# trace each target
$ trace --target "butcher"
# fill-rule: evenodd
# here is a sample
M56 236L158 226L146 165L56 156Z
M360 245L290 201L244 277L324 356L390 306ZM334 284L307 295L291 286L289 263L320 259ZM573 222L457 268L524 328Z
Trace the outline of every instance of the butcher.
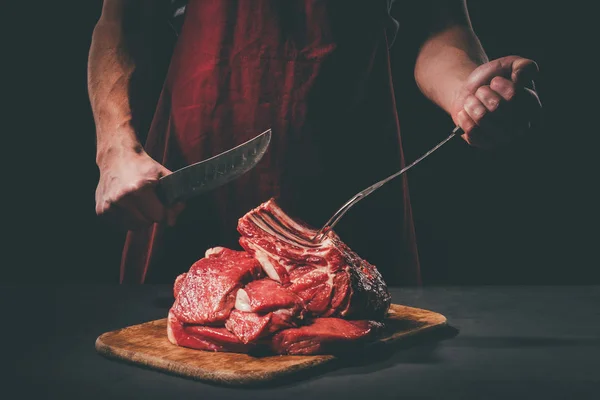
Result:
M489 60L471 24L465 0L431 0L415 2L409 14L394 18L392 11L400 5L391 0L347 1L323 0L192 0L178 4L167 1L105 0L93 33L88 66L88 88L96 129L99 180L96 192L96 214L122 225L127 231L121 259L121 283L172 282L211 246L238 248L237 220L251 209L275 196L288 214L319 228L350 196L405 166L392 77L391 50L399 34L421 38L414 66L414 78L423 95L440 108L466 133L461 137L471 146L488 149L508 143L529 131L542 108L532 83L539 69L535 61L514 55ZM407 180L405 176L389 184L350 211L335 229L339 236L362 257L377 266L388 284L420 285L421 275ZM180 205L165 207L153 191L158 179L184 166L212 157L252 138L269 128L273 130L269 150L255 168L236 180ZM158 18L176 29L177 37L149 132L137 132L131 114L135 98L145 94L133 91L132 80L151 46L146 30ZM404 18L419 28L417 33L400 30Z

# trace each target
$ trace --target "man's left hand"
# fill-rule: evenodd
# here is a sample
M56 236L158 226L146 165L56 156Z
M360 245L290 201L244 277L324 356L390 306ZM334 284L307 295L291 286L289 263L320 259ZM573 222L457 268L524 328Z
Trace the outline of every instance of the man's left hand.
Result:
M471 146L488 149L495 148L506 143L528 131L531 125L541 116L541 103L535 91L525 87L534 80L538 72L538 65L532 60L516 56L508 56L485 63L474 70L468 77L456 97L451 110L451 115L455 123L465 131L463 137Z

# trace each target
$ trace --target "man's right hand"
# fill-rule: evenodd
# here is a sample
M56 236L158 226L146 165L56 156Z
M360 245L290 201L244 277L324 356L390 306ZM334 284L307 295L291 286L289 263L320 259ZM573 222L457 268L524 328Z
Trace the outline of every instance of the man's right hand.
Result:
M97 215L113 221L129 230L137 230L155 223L167 222L171 227L175 222L177 216L183 209L183 204L179 204L170 208L165 207L156 195L155 186L160 178L172 172L153 159L145 151L123 150L113 149L110 154L106 154L98 162L100 177L96 192L96 211Z

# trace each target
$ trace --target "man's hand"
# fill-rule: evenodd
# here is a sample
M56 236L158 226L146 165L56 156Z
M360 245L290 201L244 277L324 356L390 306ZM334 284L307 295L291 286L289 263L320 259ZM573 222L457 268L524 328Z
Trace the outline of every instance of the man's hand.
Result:
M123 226L129 230L135 230L143 228L155 223L166 222L170 225L174 224L177 216L183 209L183 205L179 204L171 208L166 208L155 194L155 186L160 178L172 172L154 160L144 151L137 152L132 150L125 151L114 151L109 155L105 155L98 163L100 170L100 177L96 192L96 214L107 218Z
M509 142L527 131L532 123L540 117L541 103L536 93L532 90L524 87L534 79L538 71L537 64L531 60L516 56L508 56L485 63L474 70L460 89L451 106L451 115L455 123L465 131L464 139L472 146L489 149L494 148Z

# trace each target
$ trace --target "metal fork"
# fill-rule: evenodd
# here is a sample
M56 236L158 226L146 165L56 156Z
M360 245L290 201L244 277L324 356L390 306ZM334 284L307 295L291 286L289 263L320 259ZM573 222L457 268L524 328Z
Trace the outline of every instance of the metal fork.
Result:
M455 136L461 136L465 132L457 125L453 130L451 134L426 153L404 168L390 176L368 187L355 195L338 210L315 235L310 241L314 243L321 243L329 231L331 231L348 210L360 201L393 179L403 174L424 159L454 137Z

